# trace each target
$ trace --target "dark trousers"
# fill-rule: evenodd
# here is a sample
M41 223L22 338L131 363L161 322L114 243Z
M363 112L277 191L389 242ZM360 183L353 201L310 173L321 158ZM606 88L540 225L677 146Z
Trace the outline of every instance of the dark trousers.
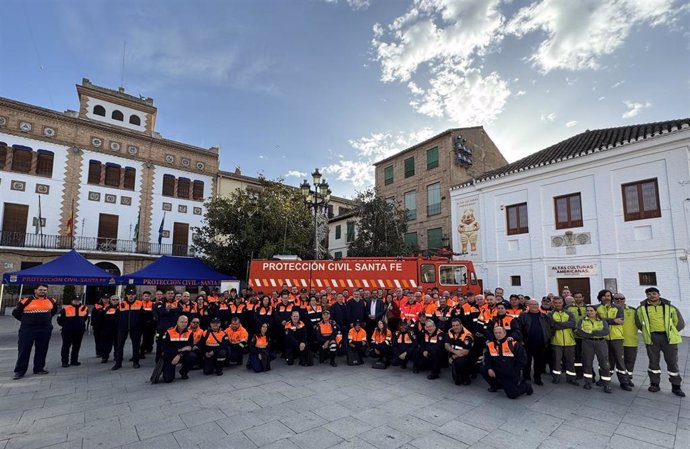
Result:
M576 374L576 379L581 379L583 376L582 350L582 338L576 338L575 341L574 366Z
M391 350L390 344L382 343L373 343L371 349L370 356L375 357L379 359L379 361L384 361L388 364L390 364Z
M158 361L162 355L162 340L164 335L167 330L165 330L157 329L155 338L156 344L155 360Z
M331 362L334 362L337 354L337 345L335 341L331 341L331 343L324 350L323 344L319 344L316 351L319 355L319 362L322 363L327 359L330 359Z
M363 363L363 358L366 354L366 346L361 342L351 342L348 346L348 350L347 355L348 363L351 364L356 361L359 365Z
M230 363L241 365L243 362L243 357L244 349L240 345L236 344L229 344L229 353L227 359Z
M610 369L607 342L603 340L583 339L582 347L583 367L583 374L586 382L590 384L593 380L593 365L594 357L596 356L599 366L599 374L602 382L608 384L611 379L611 373Z
M651 333L651 344L646 346L648 356L649 360L648 371L650 379L650 383L659 384L661 376L660 359L662 352L666 363L670 383L674 386L680 386L682 382L678 365L678 344L670 344L665 333Z
M223 363L227 356L227 351L220 349L216 351L213 351L213 355L209 357L205 354L203 354L203 373L207 375L214 373L218 374L223 372Z
M52 326L49 328L20 328L18 342L18 358L13 372L24 375L28 369L29 361L31 353L32 347L35 346L33 372L36 373L42 371L45 366L46 357L52 332Z
M523 370L523 378L530 381L532 369L533 368L534 380L540 380L542 375L545 371L547 356L547 348L539 345L531 345L525 347L527 355L527 363Z
M637 356L638 348L637 346L634 347L624 346L624 357L625 367L630 380L632 380L635 365Z
M552 368L551 373L555 379L560 379L562 372L562 366L565 366L565 373L568 380L575 380L576 376L574 363L575 357L575 346L560 346L554 345L551 346L552 352Z
M473 364L471 359L468 355L464 357L456 357L450 361L451 371L452 377L455 384L459 385L463 383L469 383Z
M618 340L607 340L608 350L609 364L611 371L615 370L620 384L627 384L629 380L624 360L624 354L623 339Z
M292 342L287 339L285 347L285 357L288 364L293 364L295 359L299 359L299 364L307 364L308 346L305 345L305 349L300 351L299 346L299 342Z
M528 386L525 382L521 380L519 371L512 373L506 373L495 370L496 377L489 377L486 365L483 365L481 371L482 376L491 387L495 389L503 389L507 397L511 399L515 399L528 391Z
M101 347L99 352L102 359L108 359L113 348L117 337L117 329L110 330L106 329L102 329L101 334Z
M172 361L175 356L164 356L164 361L162 373L164 382L169 383L174 380L177 366L181 366L180 372L181 376L187 374L193 365L196 358L192 351L186 351L181 354L179 365L173 365Z
M154 340L156 333L156 323L147 323L142 326L141 339L140 350L140 354L149 353L153 351L153 346Z
M131 341L132 349L132 356L133 362L138 363L140 354L141 329L130 329L129 331L125 329L119 329L117 336L117 343L115 349L115 363L122 363L125 343L128 337Z
M427 356L423 356L424 350L420 348L415 354L413 367L417 370L421 370L430 369L432 375L438 376L440 372L440 355L438 351L432 350L427 350Z
M411 345L407 344L405 345L397 345L393 347L393 351L392 366L400 366L406 368L408 363L412 356ZM404 360L400 358L400 354L406 353Z
M92 327L93 334L96 354L97 357L101 357L102 337L102 328L99 326L95 327Z
M61 360L63 364L69 363L74 364L78 362L80 349L84 333L84 330L74 331L64 330L63 328L62 335Z

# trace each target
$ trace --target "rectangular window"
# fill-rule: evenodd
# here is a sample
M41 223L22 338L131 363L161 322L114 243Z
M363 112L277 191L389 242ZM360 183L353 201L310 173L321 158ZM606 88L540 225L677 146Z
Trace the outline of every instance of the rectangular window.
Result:
M517 275L513 275L512 277L511 275L511 286L521 286L521 276Z
M415 162L414 157L410 157L404 161L404 170L405 172L404 177L407 178L415 175Z
M418 246L418 236L417 232L407 232L404 237L406 245L411 248L417 248Z
M640 272L639 274L638 272L639 278L639 285L642 286L657 286L656 272Z
M384 170L384 183L385 185L389 185L393 183L394 181L394 174L393 167L392 165L387 167Z
M193 182L193 199L199 201L203 200L204 196L204 182L202 181L198 181L198 180Z
M177 197L180 198L188 199L190 194L190 187L191 181L187 178L178 178L177 191Z
M342 259L343 256L342 251L338 251L334 252L334 259Z
M527 203L520 203L522 204L511 205L506 207L507 225L507 235L511 235L528 233Z
M427 240L428 244L427 245L428 249L432 249L439 248L443 247L443 231L441 227L437 228L427 229Z
M29 149L22 149L14 147L13 149L12 170L16 172L28 173L31 171L32 157L32 151Z
M346 236L346 240L348 243L354 241L355 237L355 223L353 222L348 222L347 225Z
M4 170L5 164L6 159L8 151L7 150L7 146L4 142L0 142L0 170Z
M48 177L52 177L54 155L52 152L44 150L37 150L37 160L36 175Z
M136 170L135 168L130 167L126 167L124 171L124 183L123 185L125 189L131 190L135 190Z
M404 193L404 206L406 210L408 220L415 220L417 216L416 199L416 191L412 191Z
M335 239L337 240L341 239L341 225L336 225L335 230Z
M443 265L439 267L439 272L440 284L443 285L458 286L467 284L467 267L463 265Z
M427 170L435 168L439 166L439 156L438 147L435 147L428 150L427 151Z
M427 186L427 215L430 216L437 215L441 213L441 187L440 182Z
M100 184L101 178L101 168L102 164L98 161L91 160L89 161L88 184Z
M575 193L554 198L555 219L556 229L561 229L578 227L582 227L583 225L581 202L581 197L580 193Z
M644 219L661 217L661 213L659 201L658 180L655 178L621 185L624 210L624 217L625 221L630 221Z
M105 174L105 186L118 187L120 186L121 168L120 166L116 164L106 163Z
M172 175L167 174L163 176L162 195L165 196L174 196L175 177Z

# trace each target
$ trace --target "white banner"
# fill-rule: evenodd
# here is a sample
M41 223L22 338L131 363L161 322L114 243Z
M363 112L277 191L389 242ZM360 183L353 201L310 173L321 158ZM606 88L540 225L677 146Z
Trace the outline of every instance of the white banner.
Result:
M598 272L598 268L596 264L567 264L554 265L548 265L548 272L550 277L586 277L596 275Z
M470 257L477 260L480 260L481 238L481 229L479 221L480 216L479 203L479 196L468 198L464 198L457 201L454 206L454 211L456 218L455 224L456 228L454 233L455 237L454 239L459 245L455 246L454 251L460 253L465 253L464 257Z

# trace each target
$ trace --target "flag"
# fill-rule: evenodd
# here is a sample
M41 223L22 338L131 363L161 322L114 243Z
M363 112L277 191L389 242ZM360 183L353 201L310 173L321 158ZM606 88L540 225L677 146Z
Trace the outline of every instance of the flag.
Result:
M139 235L140 219L141 208L139 208L139 212L137 217L137 221L135 226L134 231L133 241L137 242L138 240Z
M164 229L165 215L165 211L164 213L164 217L163 217L159 228L158 235L158 240L159 246L162 242L163 235Z
M41 196L39 193L38 198L38 219L36 220L35 229L35 234L43 233L42 232L42 217L41 200Z
M72 206L69 217L66 224L65 233L68 237L73 237L74 233L74 200L72 200Z

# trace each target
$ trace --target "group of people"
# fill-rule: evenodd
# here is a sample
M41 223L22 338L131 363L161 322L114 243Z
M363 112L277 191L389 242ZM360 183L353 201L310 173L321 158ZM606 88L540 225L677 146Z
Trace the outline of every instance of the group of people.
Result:
M586 304L583 293L564 290L560 296L548 295L539 300L521 295L511 295L506 299L501 288L479 294L418 289L411 291L396 290L312 291L286 286L267 295L249 290L199 293L193 301L189 292L164 291L144 292L138 297L134 287L126 287L124 300L115 295L105 298L90 311L78 297L61 309L47 294L47 286L40 285L33 296L21 299L12 314L21 321L15 379L23 377L28 369L31 346L35 345L33 373L43 375L54 314L62 330L62 367L78 366L81 342L88 322L92 325L97 356L106 364L113 352L115 371L122 368L127 339L131 341L133 369L140 368L140 361L154 352L164 381L173 382L177 372L184 380L195 367L208 375L222 375L224 366L244 365L255 372L269 371L276 357L304 366L328 362L335 367L339 356L344 356L348 365L362 365L368 357L373 368L411 367L413 372L428 371L427 379L439 379L442 369L448 368L456 385L469 385L480 373L492 392L502 389L510 399L533 392L532 384L541 385L548 365L553 384L565 381L591 390L595 384L611 394L612 371L616 373L621 390L630 391L634 385L632 378L641 331L649 359L650 392L660 391L660 357L663 352L673 393L684 397L678 365L678 346L684 322L680 312L652 286L645 291L646 297L636 309L627 304L624 294L601 290L597 296L598 304ZM595 359L598 365L598 381L593 368Z

